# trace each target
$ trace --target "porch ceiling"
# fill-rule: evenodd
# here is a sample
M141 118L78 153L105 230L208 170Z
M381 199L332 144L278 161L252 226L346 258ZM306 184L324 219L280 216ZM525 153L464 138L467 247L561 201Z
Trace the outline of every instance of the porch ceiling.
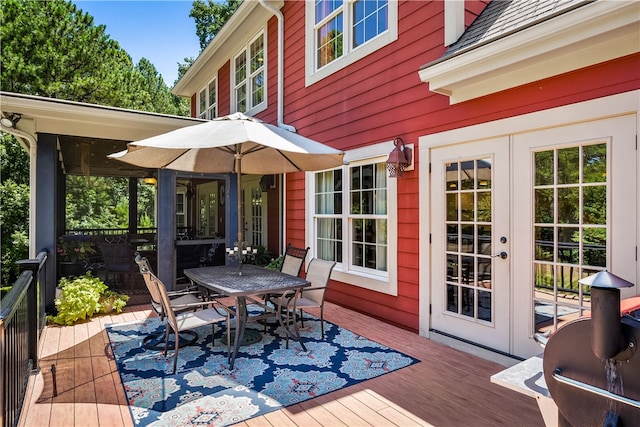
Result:
M31 140L37 141L37 135L46 133L58 136L58 149L66 174L88 174L92 176L124 176L141 177L150 176L152 171L139 168L106 158L107 155L125 149L128 142L139 140L202 122L204 120L187 117L182 117L75 102L7 92L0 92L0 114L7 117L13 114L19 114L20 118L14 130L3 126L2 130L16 135L27 150L31 144Z

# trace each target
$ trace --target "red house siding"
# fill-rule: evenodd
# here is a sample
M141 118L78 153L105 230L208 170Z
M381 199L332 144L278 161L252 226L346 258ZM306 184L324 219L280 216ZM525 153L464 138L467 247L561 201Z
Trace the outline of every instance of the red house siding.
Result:
M408 2L399 3L399 24L397 41L309 87L305 87L304 2L286 2L282 10L285 16L285 121L295 126L301 134L340 149L347 150L400 137L415 145L419 136L531 112L639 88L638 81L632 70L640 69L639 58L635 55L463 103L451 106L447 97L428 91L428 85L420 81L418 71L421 66L441 56L446 48L442 44L444 15L443 2ZM413 330L418 330L420 257L416 250L419 246L418 223L418 178L417 168L398 181L398 297L392 296L333 281L327 295L328 300L374 316ZM288 239L304 242L304 174L287 176L287 221L285 225ZM488 2L467 2L466 25L470 24ZM419 161L416 148L415 162Z
M444 2L405 1L398 4L398 40L310 86L305 88L305 3L287 0L281 9L285 17L284 64L284 122L295 126L300 134L343 150L348 150L390 140L399 135L415 146L414 153L415 169L398 180L398 206L397 225L398 253L397 259L398 295L392 296L333 281L327 295L328 300L412 330L418 330L419 312L419 275L421 258L417 252L420 240L429 236L418 236L419 162L417 142L419 136L445 131L633 90L640 88L637 72L640 67L640 55L636 54L451 106L447 97L429 91L428 85L420 81L418 69L444 54ZM286 243L304 247L306 235L305 174L287 174L285 200L287 209L285 219ZM275 124L277 103L277 21L273 17L268 24L268 109L257 116ZM219 109L221 115L228 113L230 94L230 67L228 62L219 72ZM465 25L469 25L489 1L466 1Z

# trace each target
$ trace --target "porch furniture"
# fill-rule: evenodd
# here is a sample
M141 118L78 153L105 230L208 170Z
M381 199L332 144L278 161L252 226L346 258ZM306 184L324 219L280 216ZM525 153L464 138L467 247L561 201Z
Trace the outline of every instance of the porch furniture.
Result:
M296 247L289 243L286 248L283 257L283 261L280 267L281 272L294 276L299 276L303 266L307 254L310 248L302 248ZM263 296L265 304L282 296L282 294L269 294ZM266 320L264 323L264 329L266 333Z
M309 246L305 249L301 248L288 244L285 251L283 258L283 262L280 270L281 272L295 276L299 276L300 273L304 264L304 261L309 250Z
M323 312L325 291L326 291L331 273L337 262L323 260L315 257L310 263L307 272L306 278L311 284L311 286L295 292L290 291L285 293L280 297L272 301L279 307L279 311L284 308L284 322L287 324L297 322L296 315L298 309L300 314L299 318L303 327L303 310L311 308L320 308L320 314L322 340L325 338L324 327L324 319ZM288 338L287 340L287 349L288 347Z
M164 284L151 272L144 273L148 276L151 285L155 287L161 298L163 312L165 315L166 323L164 355L166 356L169 346L169 337L172 331L176 337L182 332L210 324L212 327L212 345L215 345L215 323L226 322L227 342L227 350L228 360L230 360L230 309L218 301L213 300L205 301L200 301L196 303L178 305L170 299L169 294ZM175 339L174 350L173 374L175 374L177 367L178 353L180 346L179 339ZM180 310L195 308L204 308L204 309L186 312L177 312Z
M128 243L120 242L122 243L102 243L99 245L104 261L106 273L106 280L108 283L113 276L113 284L128 284L133 291L133 276L137 271L134 259L134 251L132 251Z
M185 275L195 283L225 296L234 297L236 301L236 326L233 352L231 356L230 369L233 369L234 363L245 332L246 324L249 319L247 309L247 297L254 295L264 295L272 293L283 293L287 291L295 291L311 285L306 279L293 276L277 271L271 270L253 265L242 265L241 267L235 266L217 266L188 269L184 271ZM287 335L287 344L289 336L299 342L306 352L306 348L300 338L296 323L291 330L290 325L283 322L281 317L277 316ZM267 309L267 314L257 316L261 318L275 315L272 309ZM258 320L253 315L251 320ZM263 309L268 307L264 304Z
M181 290L167 292L173 309L176 313L188 310L196 310L202 302L209 299L209 295L199 291L194 287L188 287ZM135 261L143 278L151 297L151 306L153 310L162 321L166 317L162 303L162 299L156 285L152 282L151 277L153 271L147 258L136 252ZM143 339L143 347L153 349L164 349L165 344L161 342L165 332L151 333ZM179 347L193 344L197 339L197 335L194 331L188 330L183 332L175 339L179 340Z

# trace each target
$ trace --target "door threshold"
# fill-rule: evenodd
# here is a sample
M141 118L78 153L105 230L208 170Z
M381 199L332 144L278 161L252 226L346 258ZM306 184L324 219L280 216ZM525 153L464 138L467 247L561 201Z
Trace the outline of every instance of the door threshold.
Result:
M429 332L429 338L433 341L473 355L501 365L505 367L510 367L523 361L525 359L501 351L448 334L437 330L431 329Z

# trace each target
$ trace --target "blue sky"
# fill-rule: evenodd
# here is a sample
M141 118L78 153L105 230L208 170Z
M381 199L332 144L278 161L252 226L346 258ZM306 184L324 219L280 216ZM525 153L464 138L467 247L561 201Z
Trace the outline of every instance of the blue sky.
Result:
M185 57L197 57L199 50L199 42L195 32L195 21L188 16L192 6L192 1L167 0L162 1L96 0L72 0L77 7L93 16L95 25L105 24L106 28L105 32L123 48L131 57L135 64L144 56L153 64L164 79L168 87L172 87L177 77L178 62L184 62Z

